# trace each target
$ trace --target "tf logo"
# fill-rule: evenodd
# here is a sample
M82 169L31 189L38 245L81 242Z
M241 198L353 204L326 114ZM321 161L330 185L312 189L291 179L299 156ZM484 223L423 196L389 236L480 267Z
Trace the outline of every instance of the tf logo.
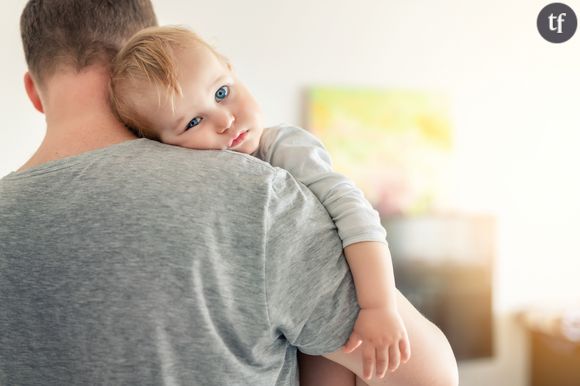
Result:
M574 34L577 28L577 19L573 10L568 6L562 3L553 3L544 7L540 12L537 19L537 27L540 34L544 39L552 43L561 43L570 39Z

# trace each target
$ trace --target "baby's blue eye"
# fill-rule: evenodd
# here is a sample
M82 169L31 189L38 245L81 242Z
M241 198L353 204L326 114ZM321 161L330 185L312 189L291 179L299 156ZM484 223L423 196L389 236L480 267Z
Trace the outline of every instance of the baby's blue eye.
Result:
M224 85L217 90L215 94L215 100L219 102L226 98L229 94L229 87Z
M186 129L187 130L198 125L202 120L202 118L200 117L195 117L187 124Z

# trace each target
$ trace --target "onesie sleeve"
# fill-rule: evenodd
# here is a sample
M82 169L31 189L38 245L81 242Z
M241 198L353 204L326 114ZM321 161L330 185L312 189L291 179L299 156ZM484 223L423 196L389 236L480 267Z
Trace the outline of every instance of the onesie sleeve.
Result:
M359 310L353 279L343 254L342 246L334 225L327 212L311 191L297 181L285 170L277 169L275 178L272 179L265 211L264 252L265 291L269 322L272 336L283 338L301 351L311 355L319 355L336 351L345 344L352 330Z
M338 232L344 247L354 243L365 241L374 241L386 243L386 232L382 225L378 214L364 196L361 190L350 180L343 175L333 170L330 156L320 141L313 135L301 128L283 125L267 129L264 133L256 156L276 167L282 168L288 171L298 180L309 188L317 197L324 206L337 226Z

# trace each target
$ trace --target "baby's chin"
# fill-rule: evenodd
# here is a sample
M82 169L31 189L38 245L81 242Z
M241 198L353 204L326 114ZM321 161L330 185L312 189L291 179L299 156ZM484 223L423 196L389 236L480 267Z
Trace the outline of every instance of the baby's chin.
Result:
M245 147L235 148L229 149L229 150L245 154L249 154L250 155L254 153L257 149L257 146L253 146L251 147Z
M231 150L242 153L251 155L251 154L255 153L258 147L259 140L258 142L257 140L255 144L253 140L251 140L251 143L247 143L241 144L243 145L238 148L233 148L229 150Z

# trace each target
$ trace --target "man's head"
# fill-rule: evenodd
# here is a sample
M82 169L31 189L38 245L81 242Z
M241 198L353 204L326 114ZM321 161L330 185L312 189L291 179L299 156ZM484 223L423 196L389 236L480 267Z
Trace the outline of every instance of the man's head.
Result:
M228 149L245 153L252 153L257 149L262 132L260 107L244 84L239 81L228 60L190 30L184 28L167 26L147 28L134 35L114 59L111 74L111 96L112 104L121 120L144 136L170 144L196 149Z
M138 31L146 27L157 25L156 17L150 0L30 0L23 11L20 22L22 41L29 72L37 83L41 85L48 78L59 71L72 71L79 72L89 66L97 64L107 66L125 42Z

